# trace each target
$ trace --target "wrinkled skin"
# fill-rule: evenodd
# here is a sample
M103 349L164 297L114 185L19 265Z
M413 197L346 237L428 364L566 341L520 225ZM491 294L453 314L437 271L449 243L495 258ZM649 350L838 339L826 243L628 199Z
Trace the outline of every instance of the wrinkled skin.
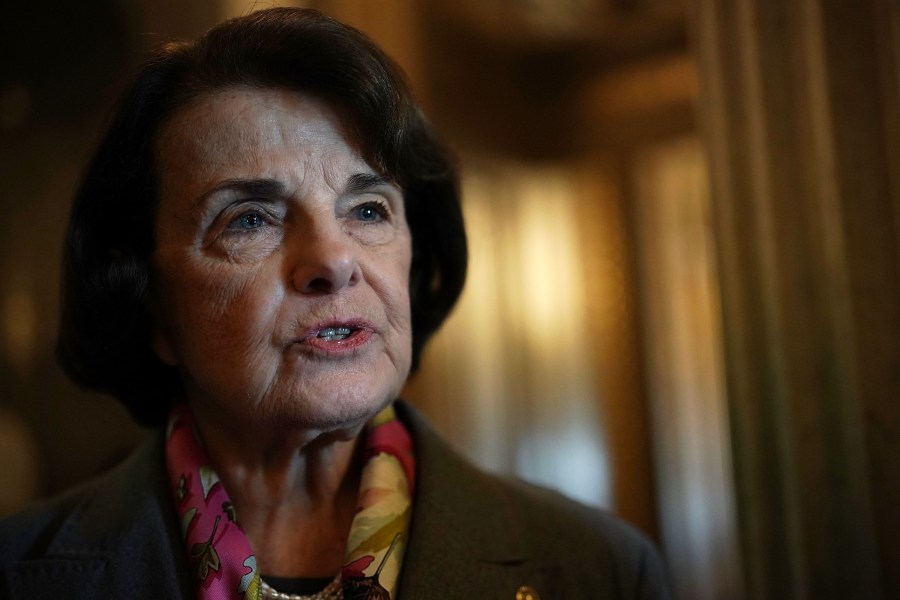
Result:
M162 128L156 147L160 201L156 224L157 244L152 261L151 310L156 321L154 349L162 361L181 369L189 402L200 419L223 430L273 431L283 427L316 432L355 430L398 394L408 374L412 350L408 282L412 247L401 190L364 161L342 120L324 102L292 91L236 87L205 96L177 112Z

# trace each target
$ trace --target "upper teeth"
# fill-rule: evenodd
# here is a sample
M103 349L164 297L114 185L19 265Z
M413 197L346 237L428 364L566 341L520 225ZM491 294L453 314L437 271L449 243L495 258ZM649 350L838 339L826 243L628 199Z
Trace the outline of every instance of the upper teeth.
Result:
M329 341L342 340L349 336L353 331L347 327L328 327L318 332L317 337Z

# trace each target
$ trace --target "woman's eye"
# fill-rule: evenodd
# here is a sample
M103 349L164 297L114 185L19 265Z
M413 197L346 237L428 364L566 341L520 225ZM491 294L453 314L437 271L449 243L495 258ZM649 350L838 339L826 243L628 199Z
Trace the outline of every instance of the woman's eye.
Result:
M259 228L265 224L264 218L259 213L251 212L241 215L229 223L228 229L237 230L249 230Z
M387 215L387 209L382 205L375 203L368 203L359 206L355 209L356 217L360 220L366 222L375 222L385 219Z

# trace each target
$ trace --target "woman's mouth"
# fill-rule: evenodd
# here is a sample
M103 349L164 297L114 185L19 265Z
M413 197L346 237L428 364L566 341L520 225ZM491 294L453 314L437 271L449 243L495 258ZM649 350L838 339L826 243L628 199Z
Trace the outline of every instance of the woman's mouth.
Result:
M334 341L341 341L346 339L356 330L349 327L327 327L317 333L316 337L329 342Z
M365 345L370 339L374 333L374 328L370 323L354 322L343 322L322 324L311 329L299 340L300 345L330 354L340 354L352 352Z

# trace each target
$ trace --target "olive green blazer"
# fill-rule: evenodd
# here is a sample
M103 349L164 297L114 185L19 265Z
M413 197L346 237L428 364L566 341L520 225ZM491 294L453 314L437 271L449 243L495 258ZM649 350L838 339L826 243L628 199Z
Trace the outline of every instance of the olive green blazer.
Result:
M535 600L569 599L666 598L663 570L651 544L637 532L606 513L577 504L553 492L482 472L455 453L411 406L398 401L398 413L413 435L417 461L416 493L409 540L398 593L401 599L514 599L530 591ZM179 529L167 489L161 433L139 446L132 456L112 472L69 493L0 522L0 598L120 598L154 600L194 597Z

